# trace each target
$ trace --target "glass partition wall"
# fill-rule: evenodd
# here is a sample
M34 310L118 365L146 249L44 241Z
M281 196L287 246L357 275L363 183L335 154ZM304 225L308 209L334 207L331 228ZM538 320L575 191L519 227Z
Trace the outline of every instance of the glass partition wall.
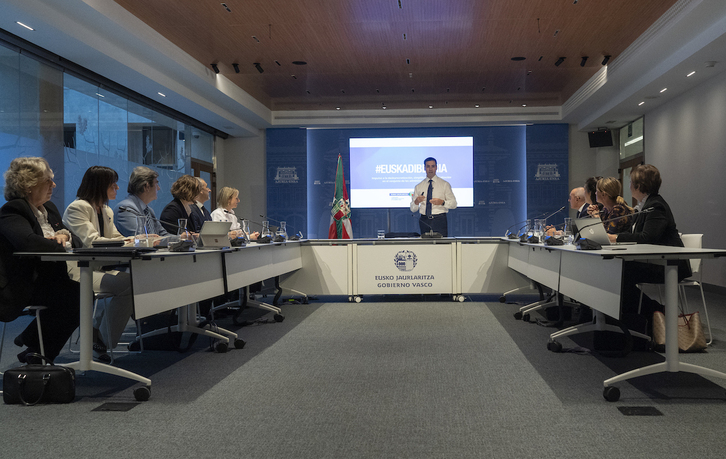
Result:
M26 55L18 48L0 46L0 169L4 172L13 158L21 156L43 156L48 160L55 173L56 189L52 199L61 211L75 199L77 189L87 168L94 165L109 166L119 173L119 201L125 197L130 173L136 166L143 165L158 171L161 189L157 200L151 203L158 215L171 198L170 189L173 182L183 174L192 173L192 158L213 164L214 135L197 126L177 120L155 109L112 91L103 85L67 72L51 63ZM0 175L0 185L4 185L4 180ZM0 205L6 201L0 197Z

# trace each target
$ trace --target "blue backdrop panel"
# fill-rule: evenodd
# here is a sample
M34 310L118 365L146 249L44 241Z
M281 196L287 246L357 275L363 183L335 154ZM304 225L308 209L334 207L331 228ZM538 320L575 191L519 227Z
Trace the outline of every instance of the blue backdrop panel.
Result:
M474 138L473 178L474 182L474 206L449 211L449 234L455 236L502 236L508 227L537 213L527 200L536 199L536 209L555 210L561 205L563 192L567 198L567 125L549 125L542 127L530 126L439 128L363 129L302 130L298 129L271 129L267 130L268 202L269 215L275 219L298 223L309 238L327 238L338 154L342 155L346 178L346 188L350 191L349 139L365 137L470 136ZM352 213L353 236L357 238L374 238L378 229L397 232L418 232L418 213L413 214L407 209L354 209ZM557 164L556 168L544 167L538 176L537 169L539 164ZM529 159L530 149L537 156L534 163ZM300 214L307 204L307 215ZM557 168L558 180L552 179ZM536 182L531 189L527 184L532 181ZM535 164L532 174L530 164Z
M267 163L267 202L268 216L272 226L277 226L279 221L286 221L289 235L302 231L307 238L307 130L301 129L268 129L266 138ZM256 215L248 217L252 220L260 221L261 217ZM254 224L251 229L259 230Z
M569 206L568 167L569 162L568 153L568 124L552 124L550 125L533 125L527 127L527 196L528 218L552 213L564 205ZM568 214L568 206L564 211L552 217L547 223L560 224Z

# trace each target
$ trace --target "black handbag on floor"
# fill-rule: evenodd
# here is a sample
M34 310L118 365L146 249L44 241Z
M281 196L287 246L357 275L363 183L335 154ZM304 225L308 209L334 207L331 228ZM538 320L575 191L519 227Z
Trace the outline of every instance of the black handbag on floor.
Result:
M46 358L40 354L28 353L27 357L36 357L48 361L51 365L30 364L7 370L3 376L3 399L5 404L23 404L27 406L52 403L71 403L75 397L75 371L71 368L55 365Z

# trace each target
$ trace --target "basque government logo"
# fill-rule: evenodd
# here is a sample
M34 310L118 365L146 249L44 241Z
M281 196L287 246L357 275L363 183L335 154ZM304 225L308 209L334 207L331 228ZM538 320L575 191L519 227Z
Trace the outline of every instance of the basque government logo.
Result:
M405 272L412 271L415 267L417 263L417 257L415 253L407 250L404 250L397 253L394 258L394 263L397 268L401 271Z

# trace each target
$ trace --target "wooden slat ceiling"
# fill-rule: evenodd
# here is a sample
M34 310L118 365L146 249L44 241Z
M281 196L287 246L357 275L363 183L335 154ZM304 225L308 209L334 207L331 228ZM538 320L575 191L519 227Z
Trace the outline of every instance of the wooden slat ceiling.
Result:
M526 105L531 106L561 105L601 67L604 54L616 57L674 4L676 0L426 0L190 0L114 0L204 65L217 64L222 74L272 110L349 109L396 108L461 107ZM265 73L259 73L252 63L260 63ZM559 57L567 58L558 68L554 64ZM240 73L236 74L231 63L239 63ZM580 66L583 55L589 57L584 67ZM512 61L511 57L526 57L524 61ZM293 65L292 61L305 61L307 65Z

